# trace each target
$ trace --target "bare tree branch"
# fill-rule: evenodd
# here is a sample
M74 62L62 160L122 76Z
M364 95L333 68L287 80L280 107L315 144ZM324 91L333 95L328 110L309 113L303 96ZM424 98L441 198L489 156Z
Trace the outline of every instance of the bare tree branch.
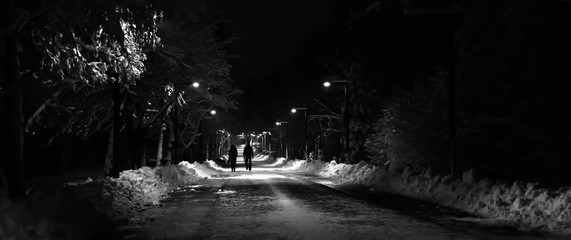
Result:
M332 116L341 117L341 114L339 114L333 111L324 104L319 101L320 100L314 99L313 100L321 106L323 107L323 109L330 113Z

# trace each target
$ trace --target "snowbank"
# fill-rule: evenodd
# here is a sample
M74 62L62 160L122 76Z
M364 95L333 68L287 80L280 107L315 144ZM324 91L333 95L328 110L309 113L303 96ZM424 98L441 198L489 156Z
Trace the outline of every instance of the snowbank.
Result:
M183 162L176 165L171 165L154 168L144 167L138 169L122 171L117 179L108 177L94 180L90 179L61 183L58 189L47 191L38 190L33 192L24 201L14 202L5 197L0 196L0 239L49 239L55 235L59 236L58 239L92 239L106 227L104 221L117 221L129 218L138 212L150 207L160 204L160 200L166 198L171 190L195 184L200 180L220 172L220 168L212 161L208 161L203 164Z
M274 167L282 167L287 163L291 163L291 161L286 161L286 158L280 157L281 158L277 158L275 162L270 164L265 165L267 166ZM265 155L263 162L272 157L270 155Z
M485 217L511 222L525 229L541 230L564 234L571 234L571 188L569 187L552 190L539 187L538 184L517 182L512 184L507 184L484 179L475 182L472 171L465 172L462 179L454 178L432 174L430 170L426 171L418 171L408 167L401 173L390 172L383 167L368 164L363 161L355 165L339 164L334 162L326 163L320 161L308 162L300 159L300 163L291 165L299 166L298 171L312 172L320 176L334 179L341 183L360 184L368 187L372 190L381 191L386 191L431 201L440 204L476 214Z
M307 161L303 160L285 160L287 159L282 157L277 159L276 158L276 162L268 165L269 166L278 168L278 170L293 171L291 170L300 171L305 171L312 172L311 168L312 164L307 164Z
M305 160L291 160L286 162L285 162L283 166L289 170L293 169L301 172L310 173L314 173L319 172L325 167L326 163L321 161L315 161L309 162Z
M176 165L170 165L154 168L144 167L134 170L129 170L121 172L119 178L105 178L102 183L103 187L101 196L92 196L101 201L96 203L97 205L110 206L110 209L101 208L106 212L110 214L115 218L119 218L131 216L137 212L154 205L158 205L162 199L166 198L171 190L176 189L195 184L200 180L208 177L219 172L219 167L212 161L207 161L203 164L199 163L189 163L184 161ZM90 189L86 186L85 189Z
M180 167L183 167L189 169L193 169L196 173L197 176L201 179L209 178L212 175L220 174L223 170L223 168L218 165L215 161L211 160L208 160L203 163L190 163L186 161L183 161L177 165Z
M27 196L16 201L11 200L4 196L0 196L0 239L97 239L106 234L112 231L112 219L111 219L94 208L90 201L73 190L60 184L52 184L52 182L43 183L44 188L32 188Z
M184 162L177 165L169 165L156 169L156 173L161 179L161 181L167 183L167 187L170 189L179 187L178 188L190 185L196 183L200 178L195 167L189 166L184 163L188 162Z

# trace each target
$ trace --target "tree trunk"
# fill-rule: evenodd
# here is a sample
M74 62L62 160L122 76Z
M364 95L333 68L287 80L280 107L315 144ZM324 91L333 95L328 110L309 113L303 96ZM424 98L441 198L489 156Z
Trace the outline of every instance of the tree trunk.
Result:
M127 148L126 155L124 159L125 166L127 166L127 169L132 169L137 167L135 164L135 159L137 159L138 161L137 154L137 147L138 137L135 136L134 121L133 113L128 110L130 109L125 109L123 110L127 112L124 114L125 118L126 128Z
M141 167L146 166L145 155L144 142L145 144L143 130L139 128L135 128L133 131L133 139L131 140L133 144L132 149L133 163L137 165L135 166Z
M120 147L119 148L120 140L120 132L121 118L120 113L121 109L120 88L118 73L116 77L116 82L114 83L113 90L113 147L112 152L113 154L111 172L111 176L116 178L119 177L120 168L119 165L119 159L120 151L119 153Z
M141 146L141 152L142 154L139 162L141 167L143 167L147 165L146 160L146 151L145 151L143 146L141 144L140 148Z
M164 124L161 123L159 126L159 135L157 151L156 166L160 166L160 162L162 158L162 150L164 134Z
M176 102L175 103L173 107L174 112L173 113L173 155L172 162L173 164L177 164L179 162L178 159L178 106Z
M165 156L166 161L167 159L167 164L170 164L172 160L173 147L174 143L174 134L173 123L172 119L170 120L169 120L167 125L168 137L167 146Z
M23 130L24 122L22 108L23 96L20 77L17 48L18 50L17 40L15 36L5 36L5 40L4 44L6 56L6 72L4 94L6 121L6 156L2 156L2 163L5 176L7 182L9 197L16 198L24 195L23 176L24 165L23 152L23 140L24 142Z
M208 139L206 146L206 158L204 159L209 160L210 158L210 150L211 152L210 146L210 142Z
M0 165L0 189L3 190L7 187L6 184L6 179L4 175L4 171L1 163ZM3 148L1 152L0 150L0 153L3 153L4 151L4 150Z
M134 149L132 149L133 153L134 159L139 166L142 167L146 166L145 145L146 141L145 140L145 130L142 126L144 115L146 109L144 108L142 102L146 102L142 96L143 95L142 91L139 91L137 100L135 106L136 111L137 115L137 119L133 118L134 132Z
M112 129L111 129L108 141L108 146L105 161L104 165L103 172L105 176L110 176L112 168L113 154L114 151L113 150L114 142L113 144L114 136L114 130L112 126Z
M64 174L69 163L72 161L73 155L71 152L72 149L74 149L74 139L69 139L72 137L67 136L63 136L61 145L62 144L60 152L60 156L61 162L59 167L58 165L58 174Z
M198 162L202 162L203 160L203 141L202 126L202 122L200 122L199 125L199 131L200 137L199 135L198 152Z
M448 15L449 31L449 40L450 48L449 53L450 69L448 77L448 111L450 142L450 174L452 175L457 174L457 160L456 123L456 67L455 58L456 60L455 41L455 15Z

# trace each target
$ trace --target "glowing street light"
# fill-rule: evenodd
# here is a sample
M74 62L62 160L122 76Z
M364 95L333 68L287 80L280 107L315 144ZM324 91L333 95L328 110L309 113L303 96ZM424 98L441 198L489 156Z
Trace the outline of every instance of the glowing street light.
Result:
M192 86L195 88L197 88L201 85L197 82L193 82Z
M214 119L217 112L215 109L204 109L202 110L205 115L204 117L203 117L205 121L207 120ZM203 139L204 134L200 134L199 139L199 149L198 151L201 157L202 157L202 153ZM212 157L212 150L210 147L210 142L208 142L206 155L206 158ZM199 126L199 132L202 133L203 129L203 123L204 122L200 121ZM210 115L207 114L209 113Z

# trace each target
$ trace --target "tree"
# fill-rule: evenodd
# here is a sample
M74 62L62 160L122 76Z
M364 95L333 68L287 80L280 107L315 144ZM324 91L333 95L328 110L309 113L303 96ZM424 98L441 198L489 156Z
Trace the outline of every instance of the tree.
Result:
M141 81L151 87L148 89L167 88L166 94L170 96L166 102L159 98L154 101L150 101L150 107L158 110L161 118L150 118L157 122L149 121L144 125L167 123L169 146L166 150L166 156L174 156L176 161L179 142L183 150L188 148L194 141L198 133L200 122L206 115L208 110L215 108L224 109L236 109L236 103L233 97L241 92L232 87L229 73L230 65L225 61L226 54L225 47L233 39L216 39L215 34L217 24L224 22L217 14L209 11L201 1L175 1L165 7L165 17L158 34L161 38L163 46L150 56L151 66L149 74ZM195 82L201 85L198 87L192 87Z
M133 3L114 4L116 2L103 0L84 3L69 1L42 2L18 1L3 1L4 18L1 28L3 52L1 57L6 60L2 69L2 90L6 120L6 159L2 162L9 188L10 196L15 197L22 195L23 191L22 181L23 159L24 123L33 122L47 105L43 103L31 116L30 121L24 121L23 99L26 89L24 79L33 80L32 84L40 84L46 86L45 90L58 89L52 93L52 98L57 97L65 90L89 92L103 88L110 82L132 81L140 74L141 56L138 52L129 52L137 48L125 33L130 24L126 19L137 22L138 26L144 32L150 25L146 20L153 20L153 15L148 15L149 9L144 5ZM37 62L34 53L37 47L46 60L41 64ZM47 70L56 74L45 74Z
M79 3L72 1L41 3L5 1L6 20L2 26L3 59L8 59L3 65L0 91L3 96L2 106L6 135L6 154L10 160L2 163L12 195L16 196L22 193L21 174L23 170L22 143L25 131L33 132L40 129L50 129L48 144L56 137L62 135L72 135L86 139L99 132L108 131L110 137L107 161L113 159L113 163L106 162L106 172L116 177L121 168L132 167L133 159L141 159L141 141L128 141L127 147L123 146L126 137L132 140L144 139L149 133L156 136L157 125L162 126L166 119L180 116L196 120L187 122L177 129L178 121L171 121L170 127L179 133L168 137L177 140L195 136L197 123L204 115L202 109L215 107L228 108L236 107L232 96L240 92L232 88L223 48L230 41L213 41L216 21L205 18L209 14L202 1L174 1L165 4L159 1L121 2L102 0ZM202 80L203 92L190 88L190 84L197 79ZM26 98L32 100L24 102L23 96L36 94L42 98ZM127 149L126 161L119 162L119 155ZM162 40L156 36L162 29Z

